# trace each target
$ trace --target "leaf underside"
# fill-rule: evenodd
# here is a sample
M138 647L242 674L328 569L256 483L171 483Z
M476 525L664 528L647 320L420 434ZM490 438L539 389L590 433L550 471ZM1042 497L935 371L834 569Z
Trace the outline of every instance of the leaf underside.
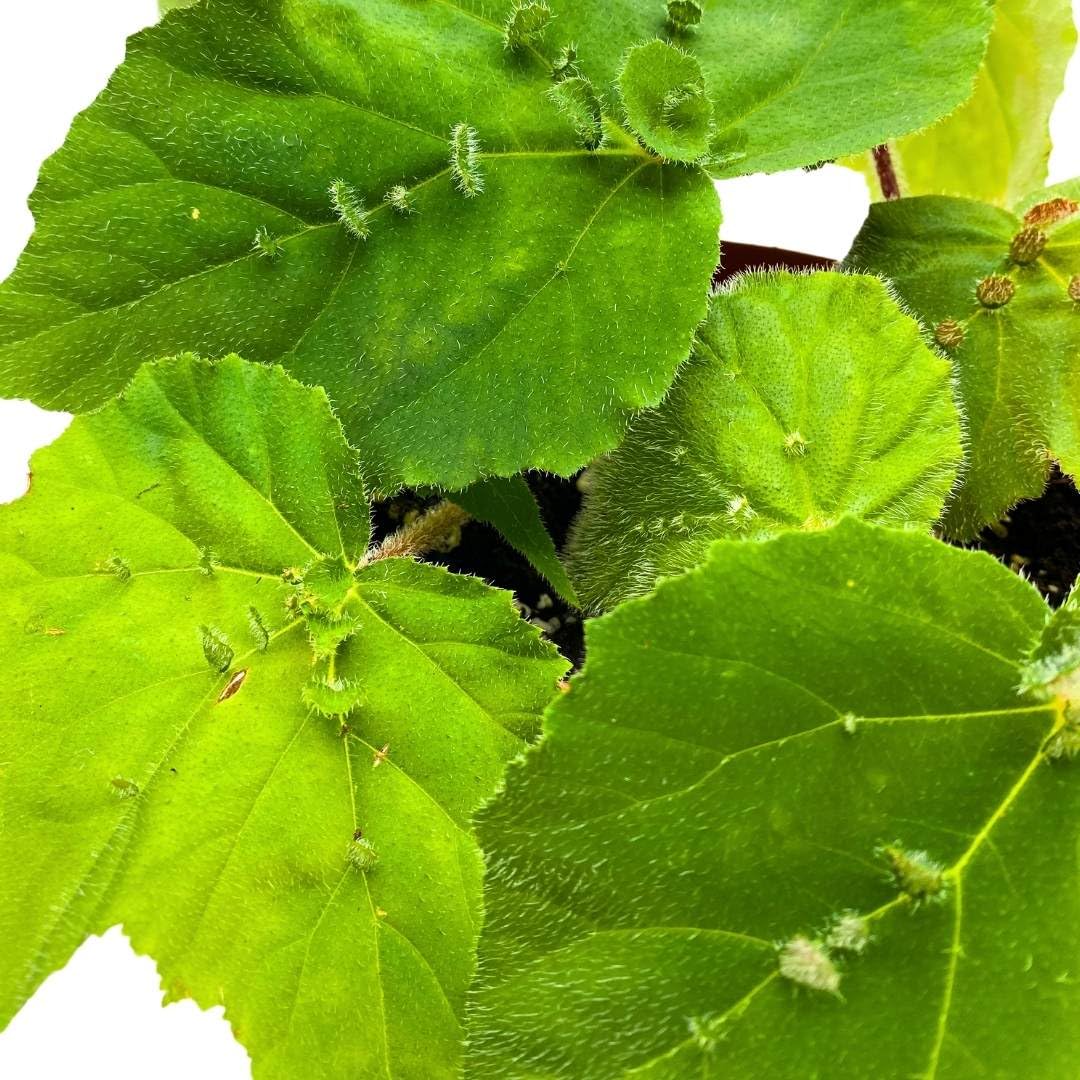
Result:
M48 973L63 965L84 937L121 922L137 950L154 956L170 997L190 996L203 1006L222 1004L259 1077L452 1077L459 1073L463 1000L474 966L482 868L468 816L494 790L507 759L521 750L565 665L514 613L507 593L406 559L357 564L369 541L368 511L356 462L321 391L303 389L278 370L231 359L216 365L182 359L143 370L118 404L76 420L57 443L35 456L32 493L0 512L0 560L8 586L0 611L0 648L11 666L2 697L0 812L5 827L0 862L0 1020L7 1020Z
M949 321L960 327L964 341L948 350L956 370L958 395L968 426L968 463L963 485L945 517L945 528L956 538L972 538L984 525L998 520L1015 502L1041 494L1052 462L1074 476L1080 468L1080 303L1069 295L1080 272L1080 212L1071 212L1038 226L1047 240L1040 256L1022 265L1010 256L1011 245L1033 206L1080 198L1080 182L1072 181L1027 196L1015 213L965 199L929 196L875 205L845 262L850 268L878 273L890 279L900 296L931 329ZM983 307L976 294L978 283L993 275L1009 279L1015 289L1012 299L1000 307Z
M505 792L479 815L479 834L488 859L479 982L470 1013L471 1076L680 1079L690 1076L1065 1076L1080 1056L1080 995L1076 989L1077 853L1080 794L1075 763L1047 759L1070 714L1068 701L1049 692L1020 697L1016 688L1049 614L1033 589L984 555L953 550L930 538L848 520L823 533L789 533L762 544L719 541L707 564L588 625L587 669L548 713L545 737L510 774ZM925 877L934 891L916 902L911 892ZM885 847L907 875L892 874Z
M949 365L925 344L917 324L900 310L879 279L826 272L809 276L782 273L743 275L712 299L708 321L698 330L694 355L662 405L639 416L621 446L590 469L584 506L571 534L569 568L588 608L602 609L652 588L658 578L683 571L703 560L713 541L721 537L761 539L787 528L820 529L849 514L887 525L928 529L941 513L962 456L959 419L951 394Z

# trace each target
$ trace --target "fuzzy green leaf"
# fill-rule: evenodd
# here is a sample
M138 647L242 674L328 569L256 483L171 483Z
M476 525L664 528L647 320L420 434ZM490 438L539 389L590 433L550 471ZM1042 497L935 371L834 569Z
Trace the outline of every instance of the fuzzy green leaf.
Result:
M576 606L578 602L576 592L560 560L552 538L544 523L535 499L523 477L489 479L474 485L465 491L450 494L450 498L476 518L494 527L566 601Z
M529 466L567 473L618 441L630 412L660 399L687 352L717 259L718 202L704 172L663 165L623 132L597 152L583 148L580 131L550 99L552 67L529 46L505 49L502 23L443 2L419 4L390 0L207 0L132 38L125 61L95 104L76 121L64 148L46 164L31 202L38 228L15 273L0 290L0 392L75 411L101 403L121 388L140 362L188 349L213 357L234 350L253 360L280 362L301 381L324 386L380 492L408 483L463 487L482 475L509 475Z
M619 91L629 126L649 149L666 160L692 162L701 159L708 151L713 123L713 110L700 64L692 55L662 41L657 40L630 49L618 80Z
M922 129L949 113L970 96L993 20L993 5L985 0L905 0L706 0L699 23L679 31L662 0L548 0L554 15L548 41L574 42L585 72L604 89L616 79L626 47L660 37L693 53L700 64L715 113L710 170L718 176L777 171L865 150L889 139ZM500 6L487 0L458 0L459 5L477 13Z
M1049 121L1077 40L1072 0L997 0L990 42L972 97L951 116L921 133L897 140L890 149L904 195L943 194L963 196L1007 207L1045 182L1051 146ZM851 162L871 179L871 189L879 193L872 161Z
M1014 213L965 199L929 196L874 205L846 261L849 266L882 274L892 281L902 299L929 325L955 363L961 407L968 421L969 459L962 489L944 519L948 533L961 538L974 536L984 524L998 520L1015 502L1041 494L1052 461L1074 476L1080 468L1080 215L1080 180L1029 195Z
M828 532L786 534L762 544L718 542L707 564L589 624L586 672L548 712L543 741L511 772L504 792L479 818L479 835L488 858L479 986L471 1011L471 1076L683 1080L687 1077L1057 1077L1070 1075L1080 1055L1080 991L1076 984L1080 765L1059 751L1062 736L1075 735L1080 699L1050 692L1020 697L1016 688L1029 652L1038 645L1050 612L1030 586L983 554L959 551L926 537L848 520Z
M190 996L204 1007L222 1003L260 1078L455 1077L460 1063L460 1018L474 963L482 862L468 820L528 737L565 666L514 613L509 596L474 580L402 559L357 563L368 544L368 510L355 460L321 391L303 389L278 370L231 359L214 366L187 358L143 369L120 402L74 422L57 443L35 456L32 492L0 512L0 561L6 586L0 609L0 648L10 667L1 694L0 1021L5 1021L86 936L121 922L137 950L155 957L170 997ZM123 579L104 564L115 557L130 570Z
M572 530L568 566L587 606L597 611L650 589L658 577L679 573L701 561L718 537L764 538L786 528L821 529L847 514L888 525L927 529L940 515L962 457L959 420L951 395L949 366L924 343L918 325L901 311L879 279L830 273L807 276L784 273L743 275L713 298L707 322L699 329L694 354L664 404L639 416L622 445L590 469L584 507Z

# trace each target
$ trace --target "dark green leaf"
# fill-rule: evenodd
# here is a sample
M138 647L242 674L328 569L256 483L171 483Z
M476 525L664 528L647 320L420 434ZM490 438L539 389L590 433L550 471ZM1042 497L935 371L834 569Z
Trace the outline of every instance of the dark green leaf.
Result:
M683 1080L688 1077L1065 1077L1080 1057L1076 924L1080 916L1077 859L1080 783L1075 751L1080 694L1052 680L1019 697L1017 684L1050 614L1031 587L984 555L956 550L926 537L848 521L820 534L789 533L762 544L718 542L707 564L589 624L586 672L547 714L545 739L511 772L505 791L480 817L480 837L488 858L479 986L471 1012L471 1076Z
M969 537L1004 514L1016 501L1041 494L1051 462L1074 475L1080 466L1080 264L1080 181L1030 195L1014 213L969 200L930 196L875 205L846 262L890 278L901 297L932 330L955 363L961 407L968 421L969 462L960 494L950 507L944 524L952 536Z

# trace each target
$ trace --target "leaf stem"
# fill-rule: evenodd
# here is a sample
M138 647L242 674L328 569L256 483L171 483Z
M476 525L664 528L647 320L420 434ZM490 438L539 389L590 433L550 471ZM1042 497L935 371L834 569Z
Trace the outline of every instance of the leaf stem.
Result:
M362 560L362 566L386 559L398 557L406 558L418 556L441 547L454 537L457 530L471 519L471 514L449 500L440 503L432 509L387 537L377 546L371 549Z
M887 144L881 144L873 149L872 153L883 197L890 202L901 198L901 190L893 162L891 152Z

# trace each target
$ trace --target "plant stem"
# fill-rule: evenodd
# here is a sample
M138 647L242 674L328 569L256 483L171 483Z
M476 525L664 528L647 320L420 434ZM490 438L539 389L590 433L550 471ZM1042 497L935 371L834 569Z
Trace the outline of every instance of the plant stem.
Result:
M365 555L361 565L366 565L389 558L400 557L416 557L446 544L464 524L470 520L471 515L451 501L444 501L390 535Z
M899 183L892 159L891 152L887 144L882 144L874 148L872 152L883 197L887 200L892 201L901 199L901 192Z

